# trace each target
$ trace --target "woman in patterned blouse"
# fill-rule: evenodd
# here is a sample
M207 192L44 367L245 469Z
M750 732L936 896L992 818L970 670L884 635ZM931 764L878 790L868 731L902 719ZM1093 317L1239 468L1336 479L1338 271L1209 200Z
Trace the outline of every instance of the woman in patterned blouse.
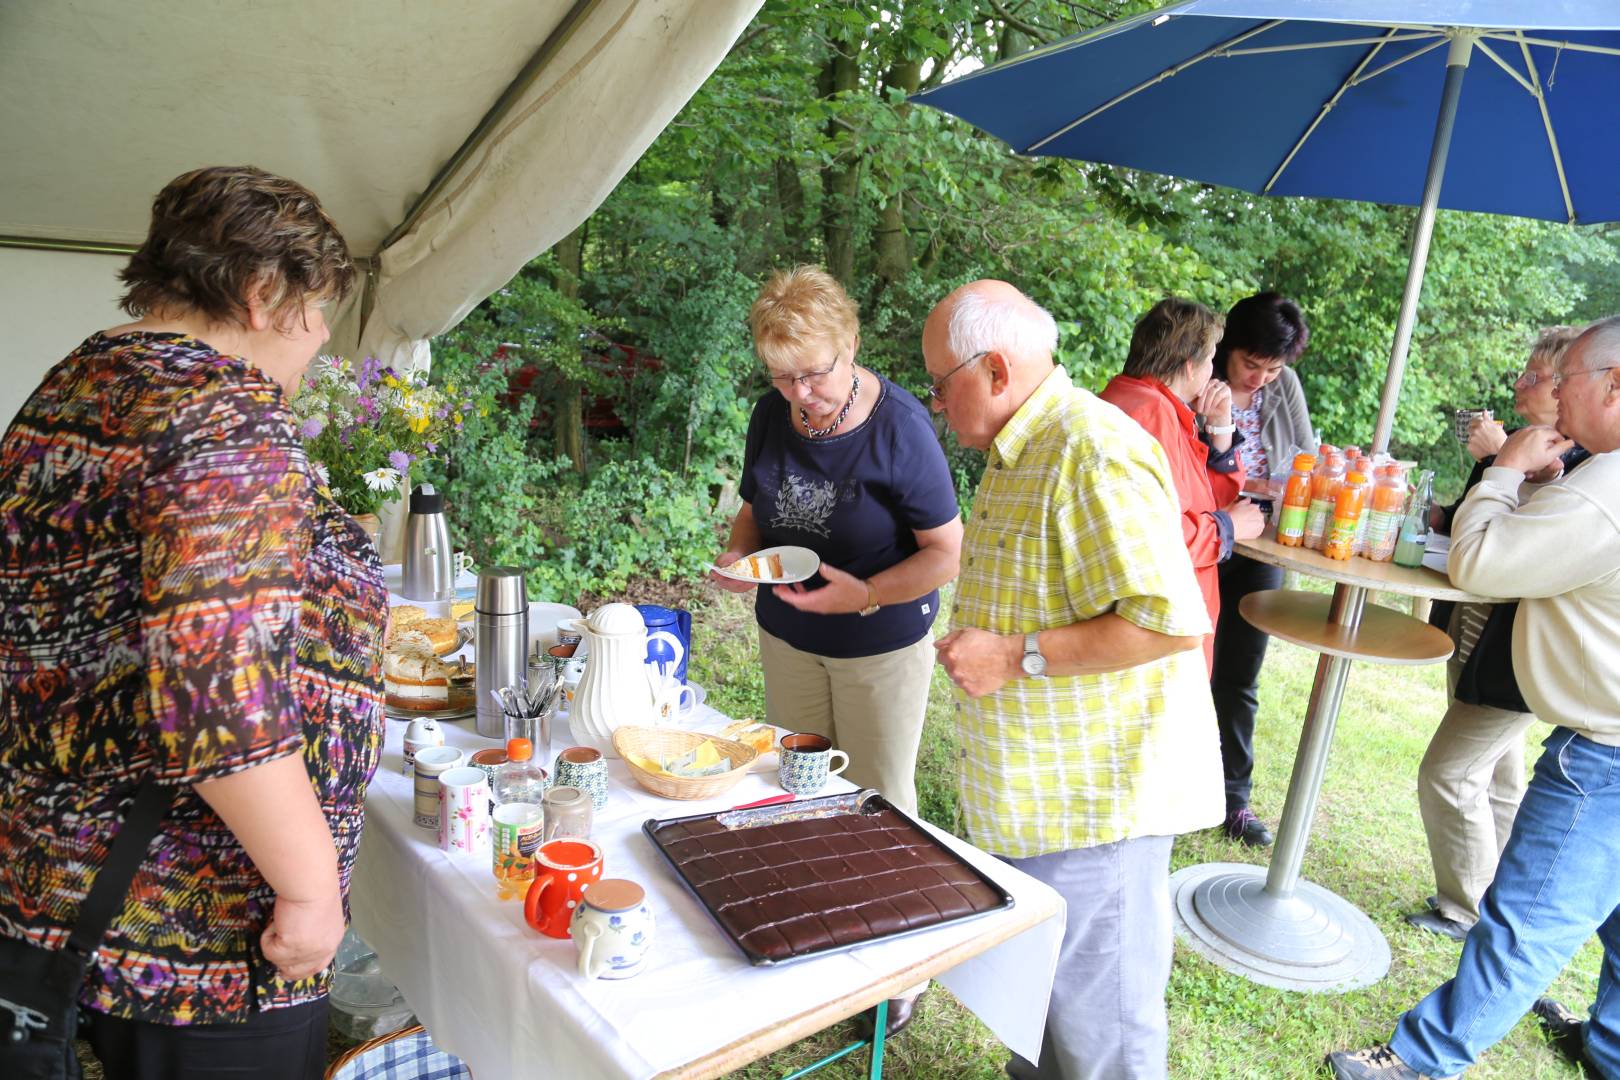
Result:
M138 784L149 776L181 788L92 964L80 1000L92 1013L88 1036L110 1077L319 1077L324 1059L327 969L343 932L348 875L360 836L364 792L381 744L381 644L387 598L375 552L362 532L313 478L286 402L327 333L322 306L347 294L355 275L342 235L305 188L255 168L202 168L173 180L155 199L150 233L123 273L132 323L94 335L48 373L5 433L0 460L0 934L59 949Z

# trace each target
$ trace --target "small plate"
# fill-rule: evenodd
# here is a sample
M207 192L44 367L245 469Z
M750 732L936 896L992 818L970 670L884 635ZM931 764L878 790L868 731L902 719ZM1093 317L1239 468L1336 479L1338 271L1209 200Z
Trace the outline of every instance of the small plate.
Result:
M471 718L476 715L476 708L472 706L457 709L435 710L410 710L398 709L385 703L384 714L387 719L407 721L417 719L429 719L437 721L453 721Z
M820 567L820 558L815 552L807 548L795 546L778 546L763 549L741 559L727 567L711 566L717 573L735 580L758 584L785 584L801 582L813 576ZM782 576L757 578L745 572L738 572L733 568L741 565L748 557L762 558L774 554L780 558L783 571Z

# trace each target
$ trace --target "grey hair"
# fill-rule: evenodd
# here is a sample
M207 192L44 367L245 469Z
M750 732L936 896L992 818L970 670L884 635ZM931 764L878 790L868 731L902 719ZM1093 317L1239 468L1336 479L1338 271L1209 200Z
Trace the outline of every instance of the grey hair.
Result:
M1580 339L1584 344L1588 367L1602 366L1599 359L1610 357L1620 363L1620 315L1614 315L1592 322L1582 333Z
M1050 355L1056 351L1058 336L1057 325L1052 315L1026 297L1016 300L987 297L978 292L968 291L959 298L951 314L947 328L947 346L953 356L964 362L977 354L992 351L1002 352L1016 358Z

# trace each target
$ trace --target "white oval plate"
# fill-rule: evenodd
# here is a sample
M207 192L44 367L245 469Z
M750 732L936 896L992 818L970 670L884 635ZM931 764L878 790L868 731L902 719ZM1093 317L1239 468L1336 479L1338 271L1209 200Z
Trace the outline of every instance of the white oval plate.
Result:
M820 567L820 558L815 552L807 548L796 546L776 546L752 553L752 557L764 557L774 554L780 557L783 571L782 576L757 578L745 572L737 572L734 568L742 564L744 559L727 567L711 567L720 574L735 580L759 584L786 584L804 581L814 575Z

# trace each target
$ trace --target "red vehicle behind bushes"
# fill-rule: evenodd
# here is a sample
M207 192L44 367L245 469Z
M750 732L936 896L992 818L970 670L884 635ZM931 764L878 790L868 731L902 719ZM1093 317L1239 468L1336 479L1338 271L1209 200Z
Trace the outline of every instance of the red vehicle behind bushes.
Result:
M606 390L594 393L587 388L582 403L583 425L592 434L609 437L626 435L635 421L632 397L632 389L638 374L661 371L662 365L658 358L632 345L603 340L596 343L597 348L581 350L584 363ZM550 427L552 420L551 395L556 386L556 375L541 365L531 362L515 368L509 378L506 404L515 408L525 396L536 396L537 402L531 421L531 430ZM508 343L498 347L491 359L500 362L520 354L521 346Z

